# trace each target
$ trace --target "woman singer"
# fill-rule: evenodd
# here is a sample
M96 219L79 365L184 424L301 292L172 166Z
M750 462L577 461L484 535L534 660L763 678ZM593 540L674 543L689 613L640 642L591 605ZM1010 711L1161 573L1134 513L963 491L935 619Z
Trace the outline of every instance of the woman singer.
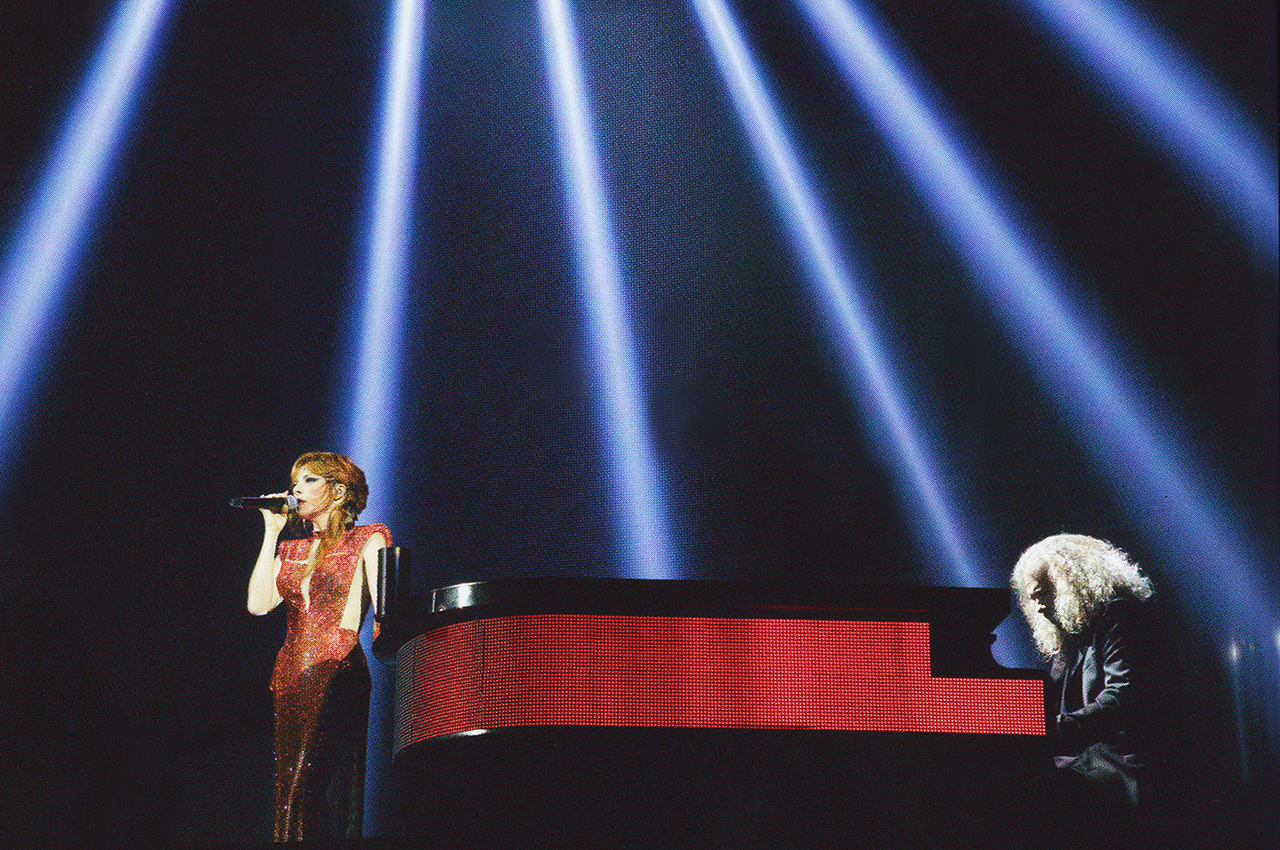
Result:
M248 585L248 611L264 615L284 601L287 614L287 637L278 654L270 684L275 707L275 841L360 837L362 828L364 766L371 677L357 635L377 587L377 552L392 543L391 532L382 524L358 526L355 521L368 502L368 489L363 472L348 457L328 452L305 453L293 464L291 493L296 499L296 509L262 510L265 527L263 543ZM311 532L296 539L280 539L284 527L304 521Z

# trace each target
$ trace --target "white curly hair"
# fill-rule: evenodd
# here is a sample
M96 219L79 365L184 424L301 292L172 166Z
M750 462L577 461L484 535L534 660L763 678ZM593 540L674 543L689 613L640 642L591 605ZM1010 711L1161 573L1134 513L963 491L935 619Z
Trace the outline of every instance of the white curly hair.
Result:
M1148 599L1153 593L1152 583L1123 551L1106 541L1084 535L1062 534L1048 537L1030 546L1020 557L1012 572L1011 584L1041 655L1051 660L1062 655L1067 638L1083 633L1107 604L1120 593L1126 593L1140 600ZM1054 587L1056 623L1041 614L1029 594L1028 579L1043 568Z

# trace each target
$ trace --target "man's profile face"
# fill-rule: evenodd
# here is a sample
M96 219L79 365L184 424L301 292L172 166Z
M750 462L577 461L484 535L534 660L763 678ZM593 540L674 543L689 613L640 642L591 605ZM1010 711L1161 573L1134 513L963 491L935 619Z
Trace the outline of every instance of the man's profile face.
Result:
M1055 604L1056 598L1056 589L1053 581L1048 573L1047 567L1042 566L1027 577L1026 586L1028 596L1036 605L1039 614L1060 627Z

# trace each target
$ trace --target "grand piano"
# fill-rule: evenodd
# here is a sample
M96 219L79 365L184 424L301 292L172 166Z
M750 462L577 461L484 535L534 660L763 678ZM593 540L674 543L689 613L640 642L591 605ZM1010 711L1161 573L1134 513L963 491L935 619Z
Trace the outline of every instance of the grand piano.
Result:
M516 578L452 585L419 595L408 594L403 559L386 550L375 655L395 669L393 768L398 831L434 847L958 847L1031 845L1035 814L1025 780L1048 762L1044 673L1003 668L991 658L992 631L1010 612L1010 595L1003 589L740 584L723 582L563 578Z

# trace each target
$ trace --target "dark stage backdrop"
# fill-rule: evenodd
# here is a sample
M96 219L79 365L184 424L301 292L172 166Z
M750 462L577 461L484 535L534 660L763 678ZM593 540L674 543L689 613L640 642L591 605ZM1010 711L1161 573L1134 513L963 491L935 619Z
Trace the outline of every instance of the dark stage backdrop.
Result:
M149 838L208 843L266 839L270 820L270 671L284 619L245 613L245 584L261 536L259 518L227 509L227 497L283 488L294 456L344 443L388 11L381 2L188 3L173 11L40 368L22 424L9 432L0 513L0 563L12 592L4 658L3 829L21 845ZM575 6L656 454L661 460L681 578L947 584L954 581L918 508L898 486L891 454L849 385L807 278L692 11L680 2L586 2ZM418 588L508 575L621 575L623 567L602 446L535 2L429 2L416 201L402 347L405 368L391 479L369 482L399 542L413 549ZM1070 294L1108 323L1213 464L1210 486L1236 507L1272 569L1257 580L1274 595L1277 486L1277 275L1104 91L1084 81L1066 52L1007 3L872 3L986 159L1020 219L1072 266ZM1095 534L1127 548L1176 602L1185 637L1175 653L1201 693L1184 711L1190 746L1224 788L1239 780L1221 611L1203 612L1194 583L1165 581L1160 552L1124 511L1101 469L1032 378L956 249L791 3L741 2L735 7L843 243L860 258L869 300L960 516L973 533L979 583L999 587L1024 546L1059 530ZM10 1L0 33L0 244L5 253L115 3ZM1214 76L1264 137L1275 172L1276 34L1273 2L1160 2L1147 9L1194 64ZM1030 657L1011 628L996 651L1006 661Z

